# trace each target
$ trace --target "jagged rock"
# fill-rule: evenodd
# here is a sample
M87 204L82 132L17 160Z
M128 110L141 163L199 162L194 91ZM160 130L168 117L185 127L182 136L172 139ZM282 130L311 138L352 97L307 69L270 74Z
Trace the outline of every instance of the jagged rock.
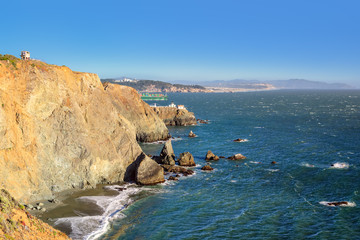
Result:
M197 136L196 134L191 131L190 131L188 135L188 137L193 138Z
M206 155L205 160L208 161L214 160L215 161L219 160L219 157L214 154L213 154L211 150L209 150Z
M214 170L213 169L211 166L207 165L206 165L202 167L201 170L210 171Z
M192 154L188 152L183 152L185 153L181 153L179 158L178 161L180 166L194 166L196 165L194 161L194 158Z
M153 185L155 184L164 182L164 171L162 167L160 166L153 160L144 154L142 153L138 158L136 161L138 165L136 172L136 182L141 185Z
M239 153L240 154L236 154L230 157L228 157L228 159L233 160L239 160L246 159L246 157Z
M175 156L172 145L171 140L172 139L170 139L166 141L162 150L159 157L155 157L155 161L160 164L173 165L175 165Z
M179 179L173 176L171 176L167 179L170 180L175 181L179 181L177 180Z
M178 166L174 165L163 165L161 166L165 169L164 170L168 172L179 173L183 174L184 176L191 175L195 172L193 170Z

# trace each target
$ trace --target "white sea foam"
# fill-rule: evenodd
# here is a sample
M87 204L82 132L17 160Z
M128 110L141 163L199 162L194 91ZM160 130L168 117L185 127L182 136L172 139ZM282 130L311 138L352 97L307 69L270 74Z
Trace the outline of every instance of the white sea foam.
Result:
M257 164L261 164L261 162L255 161L249 161L249 163Z
M281 170L278 169L264 169L270 172L277 172Z
M141 191L152 191L152 189L143 187L144 188L135 187L130 184L125 186L114 185L105 187L108 189L115 190L118 188L122 188L123 190L119 192L119 194L115 196L84 196L77 199L77 201L87 202L91 202L95 204L100 207L103 211L102 215L90 216L82 216L79 214L77 214L81 216L72 217L60 218L56 220L55 225L64 225L70 228L71 232L70 237L74 239L95 239L107 231L109 227L110 222L115 219L119 219L126 216L121 212L134 201L129 197Z
M329 167L331 168L338 169L347 169L349 168L349 164L347 163L341 162L337 162L333 164Z
M315 165L307 163L301 163L301 166L312 168L316 167L315 166Z
M336 207L336 205L342 207L355 207L356 205L356 203L354 202L349 202L343 201L345 202L339 201L341 202L336 201L334 202L322 201L318 203L320 204L331 207Z

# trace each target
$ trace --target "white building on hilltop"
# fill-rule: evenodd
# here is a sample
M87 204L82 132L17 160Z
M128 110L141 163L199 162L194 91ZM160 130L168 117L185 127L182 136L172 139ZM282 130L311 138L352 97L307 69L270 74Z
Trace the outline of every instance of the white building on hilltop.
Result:
M21 51L21 59L24 60L30 60L30 52L26 51Z

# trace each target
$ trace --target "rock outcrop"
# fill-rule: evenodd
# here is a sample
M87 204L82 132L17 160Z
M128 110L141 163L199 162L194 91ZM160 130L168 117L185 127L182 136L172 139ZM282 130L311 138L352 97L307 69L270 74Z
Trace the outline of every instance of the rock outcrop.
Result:
M183 174L185 176L191 175L195 172L193 170L185 168L180 166L174 165L163 165L161 166L165 169L164 170L168 172L179 173Z
M164 169L153 160L144 154L141 154L137 161L136 176L135 178L137 183L143 185L153 185L155 184L164 182Z
M175 165L175 156L171 141L171 139L170 139L165 142L165 143L160 154L160 156L156 157L155 156L155 161L160 164L171 165Z
M52 199L55 193L72 188L80 189L94 186L98 183L123 181L128 166L141 155L142 151L136 140L151 141L167 138L168 134L166 127L149 106L142 101L136 91L128 87L108 85L104 87L96 74L75 72L64 66L51 65L35 60L22 61L18 60L10 63L6 61L0 61L0 185L11 193L15 198L24 202L35 201L41 199Z
M105 91L109 94L112 102L118 113L126 119L130 121L130 124L134 126L136 131L136 137L138 141L143 142L152 142L160 140L167 140L170 136L164 122L160 121L157 115L152 110L147 103L146 103L138 96L138 92L134 89L129 87L116 84L105 83L104 86Z
M181 153L179 157L178 162L180 166L193 166L197 165L195 164L193 155L189 152L183 152L185 153Z
M190 131L188 135L188 137L192 138L197 137L197 135L191 131Z
M179 109L175 107L152 107L153 109L159 117L163 120L166 125L171 126L183 126L196 125L197 123L194 113L187 111L189 110L183 109Z
M202 167L201 170L208 171L212 171L213 169L210 165L206 165Z
M247 158L243 155L239 153L237 154L236 154L227 158L230 160L242 160Z
M210 161L214 160L215 161L219 160L219 157L213 153L211 152L213 151L209 150L206 155L205 158L206 161Z
M18 239L41 240L49 240L47 239L61 240L70 239L63 233L53 228L35 217L31 215L25 210L24 206L18 203L8 192L1 188L0 193L0 239Z

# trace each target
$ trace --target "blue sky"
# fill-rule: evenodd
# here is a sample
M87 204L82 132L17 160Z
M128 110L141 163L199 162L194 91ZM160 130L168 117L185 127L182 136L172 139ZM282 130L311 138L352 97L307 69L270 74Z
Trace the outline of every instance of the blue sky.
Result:
M274 80L295 78L331 82L340 82L360 86L360 1L356 0L229 0L172 0L84 1L80 0L64 1L22 1L12 0L1 3L1 22L0 53L18 55L22 49L30 51L32 57L52 64L65 65L77 71L93 72L104 78L123 76L167 81L184 80L220 80L241 79Z

